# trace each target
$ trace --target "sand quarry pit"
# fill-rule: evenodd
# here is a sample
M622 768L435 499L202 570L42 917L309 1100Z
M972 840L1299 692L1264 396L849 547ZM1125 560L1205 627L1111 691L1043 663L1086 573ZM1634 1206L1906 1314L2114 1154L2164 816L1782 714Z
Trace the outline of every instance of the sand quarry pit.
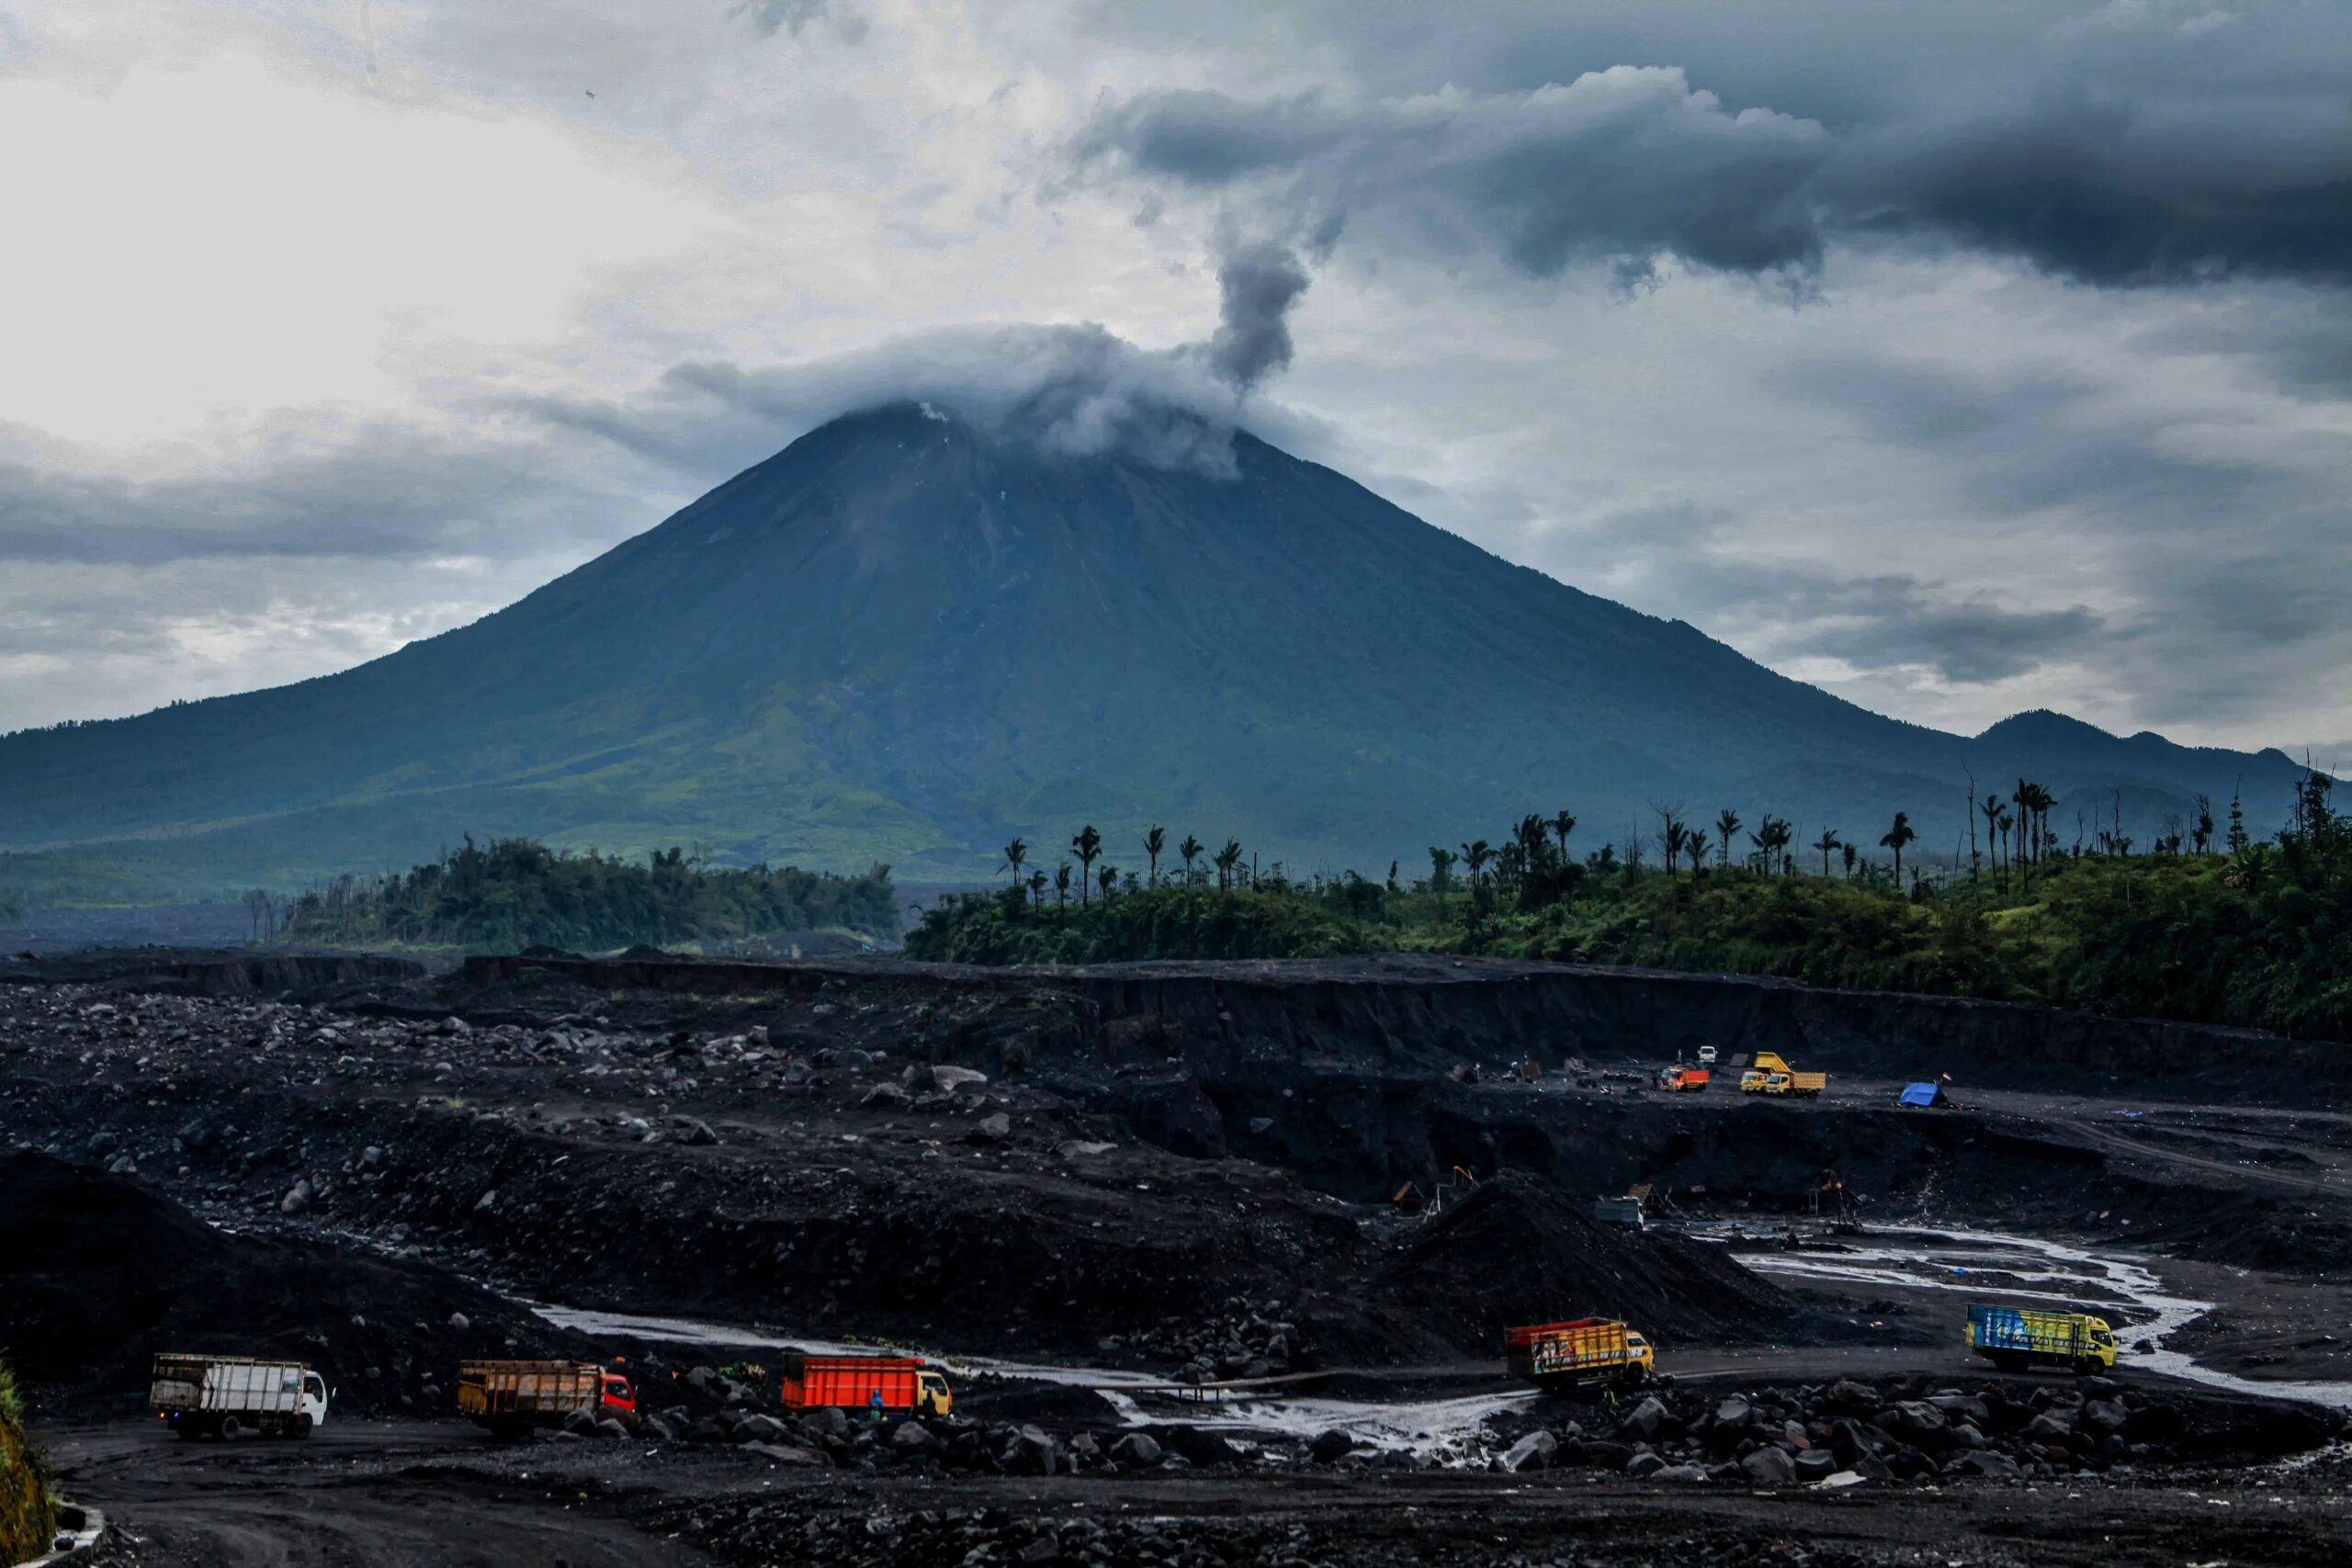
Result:
M142 953L28 962L0 969L1 1327L67 1485L121 1521L112 1561L450 1562L2332 1562L2352 1551L2340 1410L2352 1397L2343 1264L2352 1247L2352 1118L2311 1095L2273 1106L2186 1070L2130 1028L1990 1014L1965 1111L1902 1111L1895 1088L1959 1044L1939 1003L1733 990L1525 965L1177 965L1037 976L854 962L774 966L516 962L435 976L403 961ZM141 1413L146 1356L163 1347L304 1356L335 1383L335 1416L311 1444L187 1447ZM626 1358L645 1396L626 1437L489 1445L448 1406L457 1360L482 1353ZM785 1346L902 1347L942 1360L962 1393L950 1418L871 1427L786 1419L764 1368ZM1502 1373L1504 1325L1588 1314L1624 1317L1653 1337L1672 1385L1609 1401L1540 1396ZM2128 1348L2112 1377L1996 1373L1959 1345L1960 1309L1979 1297L2070 1303L2110 1316ZM1655 1093L1641 1084L1696 1031L1823 1060L1833 1089L1805 1105ZM1658 1195L1644 1232L1599 1224L1591 1200L1642 1185ZM1459 1081L1449 1067L1530 1054L1549 1067L1534 1083ZM1388 1201L1407 1183L1441 1201L1418 1213Z

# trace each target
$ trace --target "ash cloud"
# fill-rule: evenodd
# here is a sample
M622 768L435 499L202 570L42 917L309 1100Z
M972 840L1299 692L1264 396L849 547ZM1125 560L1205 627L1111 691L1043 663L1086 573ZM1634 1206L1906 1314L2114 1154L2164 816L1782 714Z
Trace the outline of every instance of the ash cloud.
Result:
M1288 247L1271 241L1229 245L1220 263L1221 321L1207 346L1208 360L1217 376L1241 392L1251 391L1268 377L1288 367L1295 351L1286 315L1310 285L1308 276L1297 257Z
M1221 358L1216 347L1236 318L1229 292L1225 324L1211 341L1158 352L1140 347L1098 325L1005 324L934 330L892 339L869 349L798 365L749 369L720 360L674 366L642 395L623 400L532 399L515 405L518 411L554 426L592 434L679 472L704 478L749 467L829 419L885 405L925 403L988 431L1059 456L1090 457L1116 451L1159 467L1228 476L1234 472L1233 437L1241 425L1242 393L1289 362L1289 338L1273 302L1285 287L1279 281L1255 283L1244 318L1251 340ZM1318 428L1277 408L1251 403L1247 425L1284 446L1316 446Z

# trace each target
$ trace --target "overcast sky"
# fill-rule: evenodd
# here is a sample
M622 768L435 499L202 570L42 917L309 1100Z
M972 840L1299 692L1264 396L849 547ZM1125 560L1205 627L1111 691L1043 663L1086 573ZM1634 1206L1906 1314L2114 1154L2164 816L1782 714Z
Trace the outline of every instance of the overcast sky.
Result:
M1248 392L1243 421L1494 551L1650 613L1683 618L1778 669L1894 715L1964 731L2035 705L2199 742L2337 749L2352 726L2352 5L2036 0L1385 5L1376 0L0 0L0 729L141 709L331 671L484 614L617 542L848 405L951 380L1018 382L1073 346ZM1093 323L1099 333L973 330Z

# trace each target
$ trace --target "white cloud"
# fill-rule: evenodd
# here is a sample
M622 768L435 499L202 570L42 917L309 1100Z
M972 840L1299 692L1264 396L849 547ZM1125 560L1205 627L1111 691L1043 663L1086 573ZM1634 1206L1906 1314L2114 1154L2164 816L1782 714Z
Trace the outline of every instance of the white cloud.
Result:
M21 69L0 78L0 145L40 152L0 160L0 203L16 240L0 248L0 295L16 303L0 317L0 416L76 439L130 445L181 435L271 406L336 400L392 407L412 394L384 365L393 344L462 343L472 355L562 334L601 277L700 243L725 223L682 170L620 144L606 145L531 111L374 97L362 84L248 54L216 52L176 66L145 62L100 85L52 79Z

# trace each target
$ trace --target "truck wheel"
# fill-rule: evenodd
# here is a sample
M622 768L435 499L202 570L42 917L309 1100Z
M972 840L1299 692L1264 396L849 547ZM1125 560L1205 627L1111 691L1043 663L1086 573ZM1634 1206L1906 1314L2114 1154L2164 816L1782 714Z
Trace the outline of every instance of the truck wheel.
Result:
M234 1442L245 1435L244 1427L237 1416L232 1415L221 1417L219 1426L219 1435L224 1442Z
M295 1424L293 1436L306 1440L311 1437L314 1429L314 1419L309 1413L305 1412L299 1416Z

